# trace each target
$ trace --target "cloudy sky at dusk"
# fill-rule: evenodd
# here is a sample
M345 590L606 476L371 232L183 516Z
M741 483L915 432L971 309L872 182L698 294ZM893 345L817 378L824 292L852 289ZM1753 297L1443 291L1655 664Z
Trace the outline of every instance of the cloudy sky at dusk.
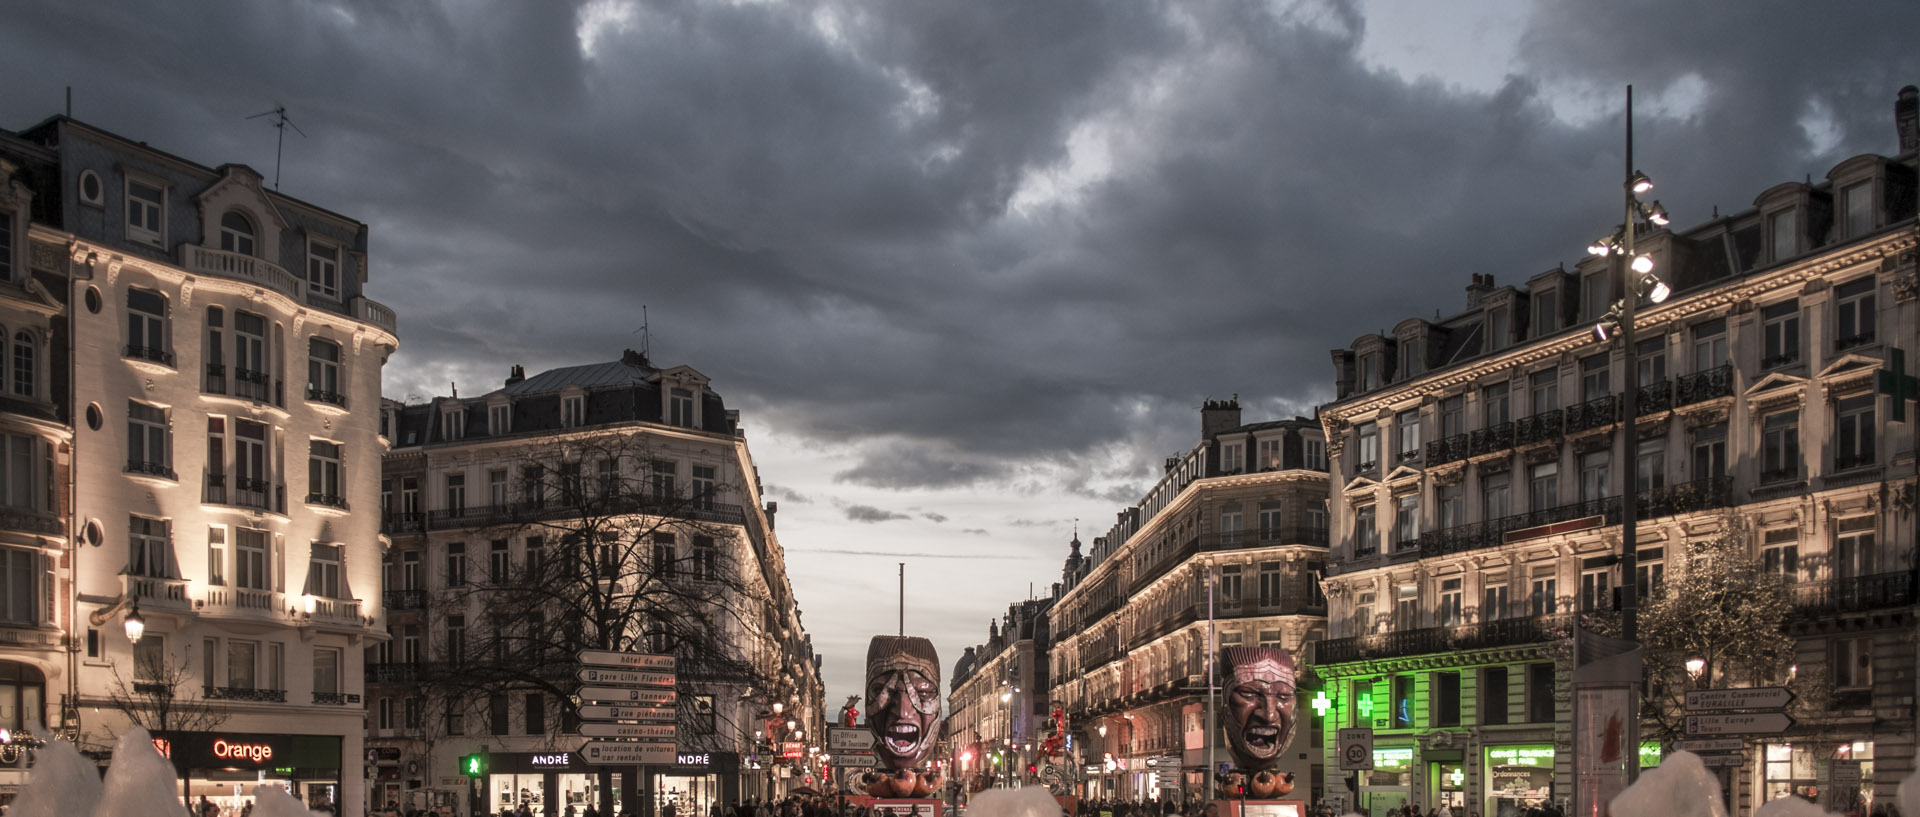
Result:
M1624 85L1636 85L1636 155L1680 226L1750 206L1759 191L1895 145L1891 105L1900 86L1920 82L1920 3L1729 0L1694 2L1114 2L1110 0L590 0L586 2L31 2L9 5L0 41L8 82L0 97L0 127L19 130L62 110L70 86L76 118L206 164L245 163L272 177L276 134L260 113L282 104L306 135L286 138L282 191L367 222L372 243L370 295L400 313L402 348L386 369L387 396L409 400L496 388L512 362L532 370L618 358L649 311L654 361L699 368L742 417L771 499L808 629L826 658L830 703L858 689L867 637L894 629L896 562L907 563L907 631L933 636L947 667L1013 602L1056 582L1076 517L1088 541L1149 486L1162 459L1197 442L1199 402L1239 394L1249 421L1310 413L1332 395L1328 350L1414 315L1458 312L1471 273L1513 284L1565 262L1618 220Z

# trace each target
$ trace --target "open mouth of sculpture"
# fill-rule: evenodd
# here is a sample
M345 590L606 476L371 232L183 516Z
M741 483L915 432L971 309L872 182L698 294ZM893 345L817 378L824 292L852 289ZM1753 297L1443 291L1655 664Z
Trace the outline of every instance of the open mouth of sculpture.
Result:
M1279 728L1269 725L1251 725L1242 730L1245 741L1250 748L1264 752L1278 751L1277 741L1279 736Z
M890 752L897 755L909 754L918 748L922 734L921 729L913 724L900 722L892 725L887 731L884 738L887 747Z

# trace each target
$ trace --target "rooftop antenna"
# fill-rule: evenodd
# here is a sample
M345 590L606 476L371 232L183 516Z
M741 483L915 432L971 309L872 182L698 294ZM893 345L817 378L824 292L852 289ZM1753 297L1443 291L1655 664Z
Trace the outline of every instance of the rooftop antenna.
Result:
M273 110L245 117L250 120L266 116L275 116L274 125L278 132L276 147L276 161L274 181L274 189L278 191L280 184L281 159L284 140L284 135L286 127L292 127L295 132L303 137L307 136L287 115L286 108L282 105L277 104Z
M650 334L648 314L648 307L644 303L642 307L643 313L643 319L642 326L630 334L638 334L642 335L640 352L641 356L650 360Z

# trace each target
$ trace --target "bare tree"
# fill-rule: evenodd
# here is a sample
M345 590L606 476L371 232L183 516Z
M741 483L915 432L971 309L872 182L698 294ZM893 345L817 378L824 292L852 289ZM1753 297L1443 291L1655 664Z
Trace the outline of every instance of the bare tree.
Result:
M170 660L163 650L135 651L135 670L132 680L123 675L117 663L108 664L113 680L108 692L108 701L134 725L147 729L151 733L214 730L230 718L230 711L215 699L207 697L205 688L198 689L191 671L191 647L183 645L179 661Z

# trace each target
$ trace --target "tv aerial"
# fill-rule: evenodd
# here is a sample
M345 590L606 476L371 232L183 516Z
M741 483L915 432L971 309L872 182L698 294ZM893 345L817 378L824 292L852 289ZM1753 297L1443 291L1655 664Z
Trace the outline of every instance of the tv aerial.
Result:
M278 132L276 147L276 160L274 182L275 191L279 190L281 162L285 131L290 126L299 136L306 137L305 133L288 117L286 109L283 105L276 104L274 109L246 117L249 120L267 116L275 117L273 124Z

